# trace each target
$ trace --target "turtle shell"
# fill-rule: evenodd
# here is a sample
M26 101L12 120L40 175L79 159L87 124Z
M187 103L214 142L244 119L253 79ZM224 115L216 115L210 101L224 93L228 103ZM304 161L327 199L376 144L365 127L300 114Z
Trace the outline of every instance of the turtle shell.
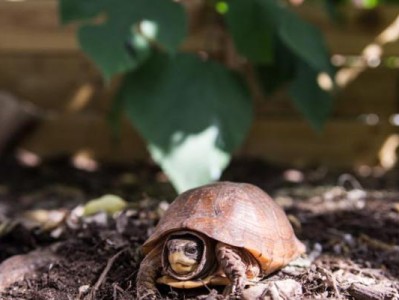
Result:
M269 274L284 266L305 251L304 245L297 239L285 213L266 193L254 185L244 183L219 182L189 190L183 193L174 200L157 225L154 232L144 244L141 250L146 254L166 239L170 233L182 230L190 230L199 232L215 240L237 247L243 248L252 254L259 263L264 274Z

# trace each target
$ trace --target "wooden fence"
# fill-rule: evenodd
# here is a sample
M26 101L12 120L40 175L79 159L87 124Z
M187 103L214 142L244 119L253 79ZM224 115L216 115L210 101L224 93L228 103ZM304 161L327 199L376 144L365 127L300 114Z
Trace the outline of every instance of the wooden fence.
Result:
M32 134L24 140L21 146L44 157L67 153L72 154L83 149L91 150L98 159L125 162L148 157L143 141L125 119L120 143L115 143L106 120L107 113L118 82L105 87L99 71L80 51L76 42L74 26L60 27L57 17L57 3L53 0L27 0L23 1L0 1L0 89L35 104L45 112L45 119ZM386 139L398 130L389 121L391 116L398 112L398 69L380 66L366 69L337 96L332 116L322 134L315 133L302 118L283 91L257 105L255 122L245 143L236 155L261 157L274 162L297 165L322 164L333 167L346 167L356 165L378 163L377 153ZM316 8L303 7L299 12L323 31L333 54L359 55L365 47L397 17L399 9L392 7L382 7L376 12L370 13L348 10L348 22L341 26L336 26ZM391 43L384 46L384 57L397 56L399 52L399 43ZM365 122L371 113L375 122Z

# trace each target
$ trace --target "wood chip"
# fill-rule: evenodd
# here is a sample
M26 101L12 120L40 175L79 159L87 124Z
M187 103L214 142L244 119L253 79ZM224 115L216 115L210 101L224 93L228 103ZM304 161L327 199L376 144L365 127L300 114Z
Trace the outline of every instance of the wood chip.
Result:
M395 299L395 290L389 287L378 285L367 286L360 283L353 283L348 289L349 294L355 298L357 300L376 300ZM399 296L396 292L397 296Z

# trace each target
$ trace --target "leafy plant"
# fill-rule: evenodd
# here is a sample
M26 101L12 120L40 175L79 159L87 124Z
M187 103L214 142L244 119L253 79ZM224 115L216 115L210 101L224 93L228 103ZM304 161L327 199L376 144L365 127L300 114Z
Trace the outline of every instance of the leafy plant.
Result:
M230 161L231 155L242 143L252 122L252 101L246 70L252 69L265 93L269 93L286 83L294 103L314 128L320 130L330 111L332 103L331 95L318 87L317 78L321 73L332 76L333 72L322 36L316 28L304 21L280 0L235 0L225 1L203 0L208 28L222 29L227 42L221 43L216 51L205 43L200 56L194 51L187 53L182 46L188 35L188 14L181 3L169 0L60 0L60 16L64 23L75 21L81 22L78 34L80 44L83 50L97 65L107 80L118 74L125 75L115 103L114 112L125 112L133 124L147 142L149 151L154 159L163 169L179 192L218 179L222 171ZM237 58L233 64L225 60L227 51ZM234 47L229 47L229 39Z

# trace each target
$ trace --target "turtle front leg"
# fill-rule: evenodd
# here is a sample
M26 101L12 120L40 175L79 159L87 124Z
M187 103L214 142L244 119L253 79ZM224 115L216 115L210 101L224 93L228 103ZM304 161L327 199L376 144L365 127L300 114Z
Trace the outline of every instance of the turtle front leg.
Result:
M160 298L159 293L156 287L156 280L160 273L161 267L161 253L159 248L155 248L142 260L137 276L136 284L137 292L137 299L144 300L154 300Z
M224 272L231 282L231 284L226 288L228 292L229 299L241 299L242 294L247 280L246 273L247 267L240 254L240 250L236 248L226 244L218 243L216 247L216 253L218 261Z

